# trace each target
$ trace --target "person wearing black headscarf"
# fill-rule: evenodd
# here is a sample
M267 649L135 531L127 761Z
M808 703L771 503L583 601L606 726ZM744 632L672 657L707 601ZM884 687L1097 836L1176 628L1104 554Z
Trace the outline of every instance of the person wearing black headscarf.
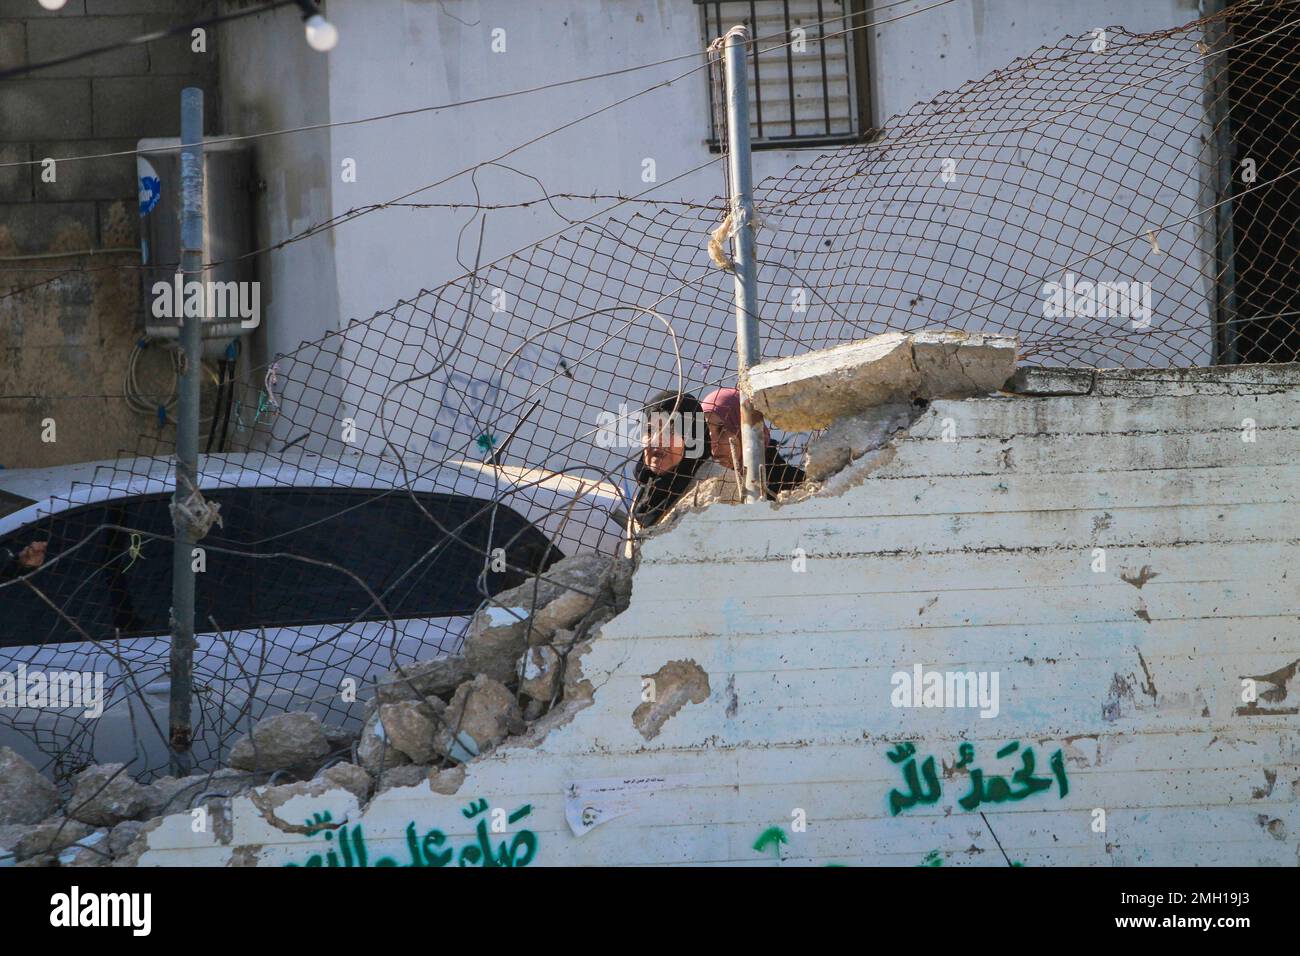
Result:
M665 515L695 481L696 473L711 457L708 429L702 407L691 393L665 392L654 397L645 407L647 426L643 439L645 445L635 471L637 487L632 507L632 518L641 529L651 527Z

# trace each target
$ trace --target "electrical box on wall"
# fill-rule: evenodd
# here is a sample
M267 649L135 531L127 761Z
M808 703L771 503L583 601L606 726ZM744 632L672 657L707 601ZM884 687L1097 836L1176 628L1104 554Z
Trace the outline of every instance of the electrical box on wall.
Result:
M205 354L223 352L233 338L250 334L261 323L263 302L254 262L253 197L255 180L251 150L244 143L216 142L204 144L203 262L216 264L198 276L181 276L181 154L179 138L150 138L137 141L140 230L143 263L141 296L146 336L177 340L181 316L202 314Z

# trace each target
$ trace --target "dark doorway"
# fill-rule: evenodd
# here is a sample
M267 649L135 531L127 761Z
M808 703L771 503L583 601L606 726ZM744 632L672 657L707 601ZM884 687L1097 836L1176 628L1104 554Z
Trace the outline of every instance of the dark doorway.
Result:
M1229 180L1229 202L1219 209L1219 361L1226 363L1292 362L1300 360L1300 175L1295 174L1300 164L1300 5L1292 0L1271 0L1256 4L1238 4L1227 20L1227 32L1212 45L1227 50L1218 69L1217 126L1223 180Z

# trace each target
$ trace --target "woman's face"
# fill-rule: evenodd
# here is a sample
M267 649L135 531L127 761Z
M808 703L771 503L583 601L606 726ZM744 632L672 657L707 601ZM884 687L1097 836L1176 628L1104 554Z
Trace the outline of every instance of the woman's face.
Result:
M684 460L686 447L682 436L676 430L674 416L662 415L652 416L643 436L643 459L646 466L653 474L661 475L671 471Z
M705 415L709 432L712 457L725 467L735 470L739 470L740 446L740 435L729 429L724 418L715 412L709 410Z

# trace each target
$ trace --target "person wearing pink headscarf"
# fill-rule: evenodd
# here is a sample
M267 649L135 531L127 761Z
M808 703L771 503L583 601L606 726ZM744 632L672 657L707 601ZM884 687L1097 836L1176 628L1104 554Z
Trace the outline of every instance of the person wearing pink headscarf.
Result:
M740 474L743 470L741 446L741 419L740 394L736 388L718 388L706 395L700 403L708 424L711 456L721 465ZM805 473L782 457L775 442L771 439L768 427L764 423L764 430L766 497L774 498L777 492L791 489L805 481Z

